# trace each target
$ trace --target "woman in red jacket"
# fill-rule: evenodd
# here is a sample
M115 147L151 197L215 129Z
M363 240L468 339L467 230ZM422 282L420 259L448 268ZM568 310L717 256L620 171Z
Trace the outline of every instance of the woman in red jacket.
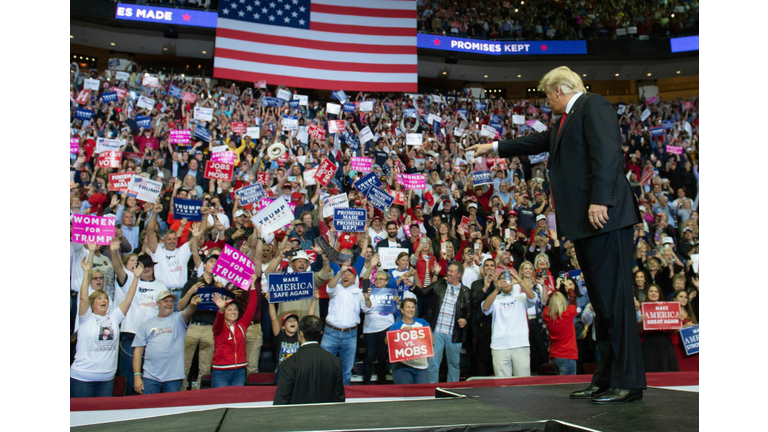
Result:
M570 301L566 303L565 295L558 291L554 292L550 298L549 303L544 309L543 317L549 331L550 339L550 360L559 375L575 375L578 356L578 350L575 332L574 319L577 314L576 297L573 285L569 285L568 293ZM558 289L563 280L558 279Z
M257 301L249 301L245 311L240 317L240 302L236 300L227 301L216 292L213 296L213 300L219 309L213 325L214 345L214 355L212 363L212 388L232 386L241 386L245 384L247 360L246 353L246 332L256 311ZM261 280L260 276L252 278L249 294L249 300L257 299L259 294L256 288L261 286Z

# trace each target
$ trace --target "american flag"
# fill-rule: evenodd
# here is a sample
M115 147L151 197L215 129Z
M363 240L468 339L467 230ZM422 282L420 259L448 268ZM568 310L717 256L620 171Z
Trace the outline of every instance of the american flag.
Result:
M416 1L408 0L223 0L219 3L214 62L214 77L252 82L263 80L272 85L336 90L340 88L357 91L417 92Z

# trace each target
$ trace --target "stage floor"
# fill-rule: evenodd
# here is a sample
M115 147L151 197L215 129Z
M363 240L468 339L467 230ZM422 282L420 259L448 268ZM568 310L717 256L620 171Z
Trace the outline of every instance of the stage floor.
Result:
M569 400L568 393L585 387L582 383L546 385L471 388L452 388L448 390L465 397L423 400L290 406L251 408L223 408L150 418L77 427L72 430L105 432L118 431L161 431L166 432L217 431L221 432L247 430L270 431L400 430L415 431L435 430L490 431L514 430L523 431L568 431L591 430L628 432L662 430L666 432L698 430L698 393L684 391L650 388L645 392L643 401L613 406L594 405L584 400Z

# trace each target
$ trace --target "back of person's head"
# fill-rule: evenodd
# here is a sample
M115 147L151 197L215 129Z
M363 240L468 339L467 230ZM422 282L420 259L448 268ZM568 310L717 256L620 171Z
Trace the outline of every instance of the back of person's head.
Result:
M559 86L564 94L569 94L577 92L586 93L586 90L580 77L566 66L562 66L548 72L541 80L538 86L539 91L556 93Z
M564 295L556 290L550 298L548 307L549 305L548 313L551 319L554 320L560 319L565 311L568 305Z
M299 323L299 330L303 335L304 339L308 342L313 341L320 341L323 333L323 324L321 320L317 317L313 315L309 315L302 318Z

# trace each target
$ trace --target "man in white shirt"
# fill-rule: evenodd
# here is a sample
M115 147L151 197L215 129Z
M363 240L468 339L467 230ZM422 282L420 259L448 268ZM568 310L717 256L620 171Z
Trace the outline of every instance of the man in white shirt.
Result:
M472 286L472 283L480 278L480 268L475 262L475 256L473 247L465 247L463 250L463 260L464 272L461 280L463 285L470 287Z
M176 232L169 230L164 233L162 246L158 247L157 237L153 234L157 225L158 214L163 210L162 204L155 204L153 213L146 228L148 232L147 242L152 258L157 264L155 275L175 296L175 306L177 306L182 290L188 279L188 272L187 265L193 249L197 249L197 235L190 232L189 241L177 249L178 239Z
M378 242L389 237L387 233L383 228L382 219L380 216L374 216L371 223L371 228L369 228L368 233L370 240L370 244L375 248Z
M344 385L350 385L351 371L354 364L357 345L357 327L360 322L361 303L360 298L363 293L359 286L357 271L351 266L343 265L340 271L332 278L328 282L327 292L330 298L329 309L321 345L325 350L334 355L338 354L341 359ZM371 309L370 292L364 294L364 305Z
M494 372L495 377L530 376L530 348L528 335L527 308L535 303L536 296L527 283L510 272L509 278L505 278L506 273L501 276L496 283L496 289L491 292L485 300L482 307L485 315L493 314L491 346Z

